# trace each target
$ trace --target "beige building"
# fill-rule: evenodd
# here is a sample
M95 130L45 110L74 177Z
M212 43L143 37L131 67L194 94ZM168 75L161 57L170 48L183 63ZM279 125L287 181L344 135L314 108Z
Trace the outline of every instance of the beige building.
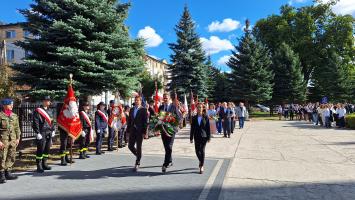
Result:
M0 46L1 58L0 60L6 60L8 64L15 63L19 63L23 62L23 58L25 58L30 53L15 45L14 43L19 40L24 40L25 37L29 37L30 36L29 32L25 31L22 27L22 23L15 23L13 24L0 24L0 40L1 44L5 44L5 46L1 45Z
M153 78L157 78L156 77L163 83L164 87L166 86L168 82L167 78L168 76L168 72L167 74L169 64L168 64L166 60L160 60L148 55L146 55L145 58L145 63L146 61L145 67L150 74Z

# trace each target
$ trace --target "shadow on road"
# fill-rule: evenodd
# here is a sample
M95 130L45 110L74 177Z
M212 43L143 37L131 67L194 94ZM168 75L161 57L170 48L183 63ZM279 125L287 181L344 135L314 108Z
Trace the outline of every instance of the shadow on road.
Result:
M87 171L76 170L72 171L46 171L45 173L41 174L34 172L29 172L18 175L21 176L29 175L35 177L57 176L57 179L79 180L92 179L98 179L110 177L116 177L114 178L125 177L135 177L150 176L148 177L159 176L173 175L182 174L197 174L198 171L197 168L188 168L176 170L169 170L164 174L158 171L156 172L142 171L134 172L132 166L122 166L118 167ZM157 168L161 169L161 166L145 166L140 169Z
M275 186L271 186L256 184L255 186L248 184L238 186L224 189L221 198L223 200L254 200L277 199L287 199L298 200L313 199L317 200L330 199L355 200L355 182L329 182L327 183L284 183L272 184ZM7 200L76 200L80 199L91 200L119 200L123 199L132 200L145 200L149 199L160 200L194 200L198 198L202 191L200 187L187 188L181 184L181 187L175 188L164 188L162 182L162 186L163 187L149 190L131 191L121 191L99 192L94 193L89 190L87 194L69 194L64 192L60 195L56 194L50 194L47 196L27 197L19 198L7 198ZM219 192L220 188L216 187L212 187L210 192L206 199L209 200L218 199Z

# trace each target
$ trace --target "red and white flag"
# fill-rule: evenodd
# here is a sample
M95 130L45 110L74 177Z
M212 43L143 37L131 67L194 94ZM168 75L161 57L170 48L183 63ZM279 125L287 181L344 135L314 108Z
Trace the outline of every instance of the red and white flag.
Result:
M82 126L78 110L78 106L76 100L75 94L71 84L69 84L67 92L67 95L65 99L59 115L57 119L58 124L61 128L67 132L69 136L73 138L74 141L76 139L81 135L82 131Z
M190 103L191 115L194 115L196 112L196 107L194 99L193 93L191 90L191 102Z
M155 89L154 104L154 109L155 113L158 113L159 111L159 107L158 103L159 105L159 100L158 91L157 82L155 82Z

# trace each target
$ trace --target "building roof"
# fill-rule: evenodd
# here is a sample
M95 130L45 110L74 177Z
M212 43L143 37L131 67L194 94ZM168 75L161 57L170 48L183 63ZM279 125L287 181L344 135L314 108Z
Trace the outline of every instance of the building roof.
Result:
M21 26L27 23L25 22L19 22L17 23L12 23L4 24L0 24L0 28L10 27L15 26Z
M164 59L160 60L151 56L147 54L146 53L146 57L148 57L148 58L153 60L162 64L169 65L171 64L167 63L168 62Z

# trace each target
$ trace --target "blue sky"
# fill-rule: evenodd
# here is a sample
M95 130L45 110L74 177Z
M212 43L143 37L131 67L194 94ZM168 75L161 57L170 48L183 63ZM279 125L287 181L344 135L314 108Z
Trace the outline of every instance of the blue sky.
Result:
M172 51L168 48L168 43L175 42L176 38L174 27L178 22L182 13L184 5L188 5L192 16L197 26L197 31L203 42L204 49L211 55L212 60L216 66L224 71L228 71L228 67L223 64L223 60L227 60L230 54L230 48L237 43L237 39L242 35L242 29L247 18L250 20L252 25L259 19L264 18L270 15L279 13L279 9L281 5L288 4L298 7L311 4L312 0L212 0L131 0L132 5L126 23L130 28L130 33L132 37L138 37L138 35L147 39L147 43L146 50L148 54L161 59L165 59L170 63L170 55ZM21 22L26 20L17 11L18 8L28 8L32 0L12 0L3 2L0 8L0 20L8 23L13 22ZM355 0L340 0L345 3L344 8L339 8L347 11L354 15L354 10ZM349 12L349 6L352 7Z

